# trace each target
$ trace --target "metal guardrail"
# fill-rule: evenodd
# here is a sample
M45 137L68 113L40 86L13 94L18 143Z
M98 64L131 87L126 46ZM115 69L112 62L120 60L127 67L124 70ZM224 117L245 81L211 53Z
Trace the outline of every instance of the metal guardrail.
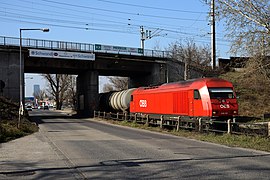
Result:
M171 56L171 52L167 51L149 50L147 49L143 50L139 48L132 48L128 47L114 46L95 44L82 43L72 42L58 41L48 40L34 39L26 38L22 38L22 46L25 47L41 49L60 50L70 51L91 52L99 52L104 53L121 54L128 55L145 56L149 57L170 58ZM0 45L9 46L19 46L20 44L20 39L21 38L0 36ZM97 46L100 47L108 47L103 49L101 48L96 48ZM109 47L114 47L112 48L107 48Z

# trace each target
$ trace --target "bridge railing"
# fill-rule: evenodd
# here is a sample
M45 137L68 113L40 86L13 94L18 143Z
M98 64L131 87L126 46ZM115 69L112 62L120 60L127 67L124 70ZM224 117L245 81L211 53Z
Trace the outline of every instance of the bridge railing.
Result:
M60 41L44 40L38 39L22 38L22 46L25 47L44 49L59 50L73 51L94 52L110 53L119 54L133 55L142 56L155 57L166 58L170 58L171 56L171 52L167 51L150 50L146 49L143 50L139 48L135 48L116 46L112 46L96 44L81 43L71 42ZM0 45L9 46L19 46L20 44L20 39L15 37L10 37L0 36Z

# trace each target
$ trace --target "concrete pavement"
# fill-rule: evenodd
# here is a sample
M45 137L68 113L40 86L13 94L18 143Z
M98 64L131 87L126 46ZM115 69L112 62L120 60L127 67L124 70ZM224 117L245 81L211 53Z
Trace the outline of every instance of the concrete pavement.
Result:
M190 140L187 144L183 143L183 139L171 137L156 136L149 134L139 133L131 130L125 131L121 131L115 127L101 126L97 123L90 121L86 124L82 121L72 120L68 123L72 129L62 125L67 122L65 119L53 121L49 118L44 121L45 124L40 124L40 131L31 135L6 143L0 145L0 179L85 179L89 173L101 173L115 172L115 169L119 169L119 173L123 171L130 173L129 167L135 172L142 169L152 176L149 168L153 166L155 174L157 167L161 168L162 173L167 162L168 167L172 168L170 163L181 167L183 171L188 170L187 178L196 176L190 176L192 172L187 166L213 173L212 169L217 168L224 169L228 172L233 173L238 173L247 172L247 168L252 172L256 170L250 162L255 158L267 158L269 154L264 152L244 150L237 150L235 155L235 148L217 147L219 151L216 151L211 143L210 149L205 142L201 146L196 141ZM72 148L78 151L74 143L76 141L82 145L80 156L73 154ZM128 161L127 165L119 164L106 164L111 162L107 160L116 159L113 163L118 162ZM50 139L54 134L58 134L58 146ZM37 111L37 113L49 113L56 119L54 115L58 115L53 111ZM247 162L247 164L235 164L235 168L231 168L231 163ZM257 169L263 173L269 171L269 165L264 169ZM114 129L113 134L109 134L104 129ZM241 175L238 179L247 179L248 175ZM222 177L222 174L217 173L210 177ZM63 146L66 142L74 145L69 147ZM106 151L102 151L102 147L106 149L112 148L110 152ZM77 163L81 161L84 162L85 159L93 161L85 163ZM70 136L66 135L74 129L74 133ZM85 131L90 132L91 136L86 136ZM128 144L119 148L125 152L120 151L117 146ZM92 159L83 155L91 154ZM205 172L197 171L206 177ZM46 128L46 122L52 127ZM233 174L230 176L225 177L239 177ZM168 149L170 145L174 145L172 149ZM172 142L165 141L168 137ZM79 170L84 169L85 175ZM66 152L62 152L58 147L62 147L61 149ZM68 157L75 158L71 161ZM151 146L145 147L147 143ZM69 156L65 154L69 151ZM264 167L264 163L259 165ZM87 146L86 150L82 148ZM180 163L174 163L175 160ZM179 145L182 141L183 145ZM199 154L199 152L207 154ZM267 177L262 178L267 180ZM100 179L104 178L103 175ZM101 151L100 155L98 151ZM131 155L125 153L130 153Z
M0 144L0 179L6 179L4 180L13 179L82 179L76 169L72 169L68 161L58 148L46 137L46 133L42 131L42 127L39 132L11 141L7 143Z

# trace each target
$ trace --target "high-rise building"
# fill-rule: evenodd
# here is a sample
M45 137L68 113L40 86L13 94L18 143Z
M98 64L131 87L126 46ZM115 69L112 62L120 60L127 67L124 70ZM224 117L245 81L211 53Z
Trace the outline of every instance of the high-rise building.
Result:
M41 94L40 93L40 85L34 85L34 96L37 95Z

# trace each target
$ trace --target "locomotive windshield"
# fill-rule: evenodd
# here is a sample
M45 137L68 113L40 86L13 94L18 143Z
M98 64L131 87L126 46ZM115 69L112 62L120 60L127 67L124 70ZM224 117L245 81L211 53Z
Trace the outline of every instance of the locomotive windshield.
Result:
M210 98L213 99L230 99L234 98L234 94L232 89L230 88L209 88L208 91L209 89Z

